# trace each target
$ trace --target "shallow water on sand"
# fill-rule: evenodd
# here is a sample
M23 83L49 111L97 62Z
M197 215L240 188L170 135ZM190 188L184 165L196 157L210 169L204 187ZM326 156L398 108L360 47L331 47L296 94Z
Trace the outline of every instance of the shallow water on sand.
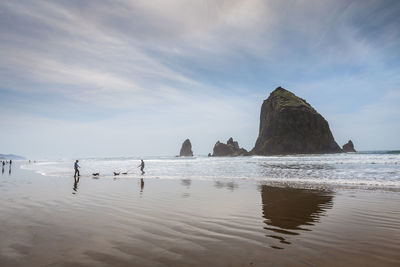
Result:
M258 180L228 179L198 180L186 177L179 179L134 178L120 179L82 177L76 182L73 177L46 177L21 169L17 166L13 166L11 174L6 170L0 179L0 266L210 266L311 266L398 266L400 262L400 194L392 190L369 190L337 187L301 186L278 186Z

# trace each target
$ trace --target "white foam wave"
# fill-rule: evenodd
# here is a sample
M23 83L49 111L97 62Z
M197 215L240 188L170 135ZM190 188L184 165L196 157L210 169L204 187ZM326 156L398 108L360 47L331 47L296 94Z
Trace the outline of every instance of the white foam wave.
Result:
M145 177L168 179L196 179L200 180L221 179L243 179L259 181L268 181L310 183L358 185L363 186L400 187L400 172L398 167L400 163L400 154L334 154L332 155L300 155L263 157L257 156L232 158L228 157L218 158L201 157L191 158L155 158L145 159L146 165L145 169L146 173ZM137 167L141 161L135 158L128 158L106 159L84 159L80 161L82 175L87 176L99 172L102 177L113 177L113 172L128 172L128 175L122 175L117 177L134 178L140 177L140 171ZM24 165L21 168L34 171L43 175L69 177L73 175L73 161L49 161Z

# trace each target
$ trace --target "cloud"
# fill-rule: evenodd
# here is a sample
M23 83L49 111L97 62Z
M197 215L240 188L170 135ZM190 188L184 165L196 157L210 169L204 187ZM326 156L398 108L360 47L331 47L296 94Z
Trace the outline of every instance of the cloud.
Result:
M167 143L176 145L173 140L193 136L199 140L206 135L201 151L206 152L215 139L225 140L232 135L248 149L253 145L257 134L259 110L262 101L275 87L282 85L310 101L331 123L338 140L344 140L348 134L342 125L350 125L355 120L363 123L358 129L379 128L383 132L396 129L397 120L387 121L383 118L391 117L387 106L395 110L395 105L386 105L384 101L375 108L376 100L399 90L398 72L400 68L398 50L400 40L398 12L400 5L397 1L265 1L261 0L203 1L154 1L103 0L99 1L27 1L9 1L0 3L0 96L1 110L21 123L11 129L35 132L35 128L23 123L24 116L44 126L44 136L52 135L51 125L60 125L65 131L64 140L74 133L67 129L74 129L93 147L113 140L109 125L127 130L139 139L156 138L156 134L142 134L163 132L169 138ZM376 127L361 119L367 111L381 117L374 120ZM124 127L124 119L135 125L150 124L138 132L135 127ZM91 139L96 131L104 133L109 139ZM129 134L113 133L126 143ZM164 146L161 141L158 146L171 153L172 146ZM11 133L3 131L0 137L9 139ZM85 133L85 125L97 130ZM368 139L362 139L362 146L368 148ZM108 147L109 151L125 151ZM382 114L379 109L388 111Z
M166 94L162 89L169 87L164 84L178 84L186 87L199 86L198 83L165 66L150 56L143 52L132 42L123 38L112 37L114 31L105 29L102 25L93 20L88 19L76 10L61 7L49 2L41 2L32 9L17 2L4 4L15 17L18 23L25 24L25 19L41 26L36 29L27 28L26 32L35 31L46 37L44 43L41 39L28 35L17 34L3 30L2 39L6 41L2 46L2 51L0 55L3 60L1 64L3 69L18 74L21 79L8 81L7 85L14 90L34 90L28 83L32 81L43 84L40 90L59 91L64 97L74 96L86 103L112 105L119 99L127 98L145 101L148 97ZM116 94L119 98L103 101L108 97L112 98ZM68 92L63 91L69 85ZM173 90L168 90L169 94Z

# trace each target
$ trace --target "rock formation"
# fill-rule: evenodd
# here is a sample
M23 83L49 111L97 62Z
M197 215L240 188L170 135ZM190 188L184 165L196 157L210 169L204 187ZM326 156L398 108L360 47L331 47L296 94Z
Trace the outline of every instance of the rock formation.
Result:
M183 143L181 148L180 151L180 156L193 156L192 147L191 143L189 139L186 139Z
M342 150L347 153L348 152L358 152L354 149L354 145L352 141L350 139L345 145L344 143Z
M213 155L211 156L245 156L249 155L248 151L243 148L240 148L237 141L233 141L232 136L227 142L227 144L221 143L218 140L213 149Z
M331 132L327 121L308 103L282 87L277 87L262 104L260 118L259 134L255 146L251 152L252 154L259 155L293 154L324 153L338 153L342 151L335 141Z

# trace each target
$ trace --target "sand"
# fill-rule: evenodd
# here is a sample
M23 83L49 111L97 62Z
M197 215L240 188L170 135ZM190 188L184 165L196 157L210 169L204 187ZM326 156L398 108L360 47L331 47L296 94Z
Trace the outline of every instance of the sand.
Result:
M17 162L9 175L8 165L0 180L0 266L318 266L400 266L400 193L395 190L369 190L353 188L335 188L310 186L289 187L264 184L260 182L241 180L224 180L216 181L155 179L139 178L120 179L82 177L76 185L73 178L46 177L19 168Z

